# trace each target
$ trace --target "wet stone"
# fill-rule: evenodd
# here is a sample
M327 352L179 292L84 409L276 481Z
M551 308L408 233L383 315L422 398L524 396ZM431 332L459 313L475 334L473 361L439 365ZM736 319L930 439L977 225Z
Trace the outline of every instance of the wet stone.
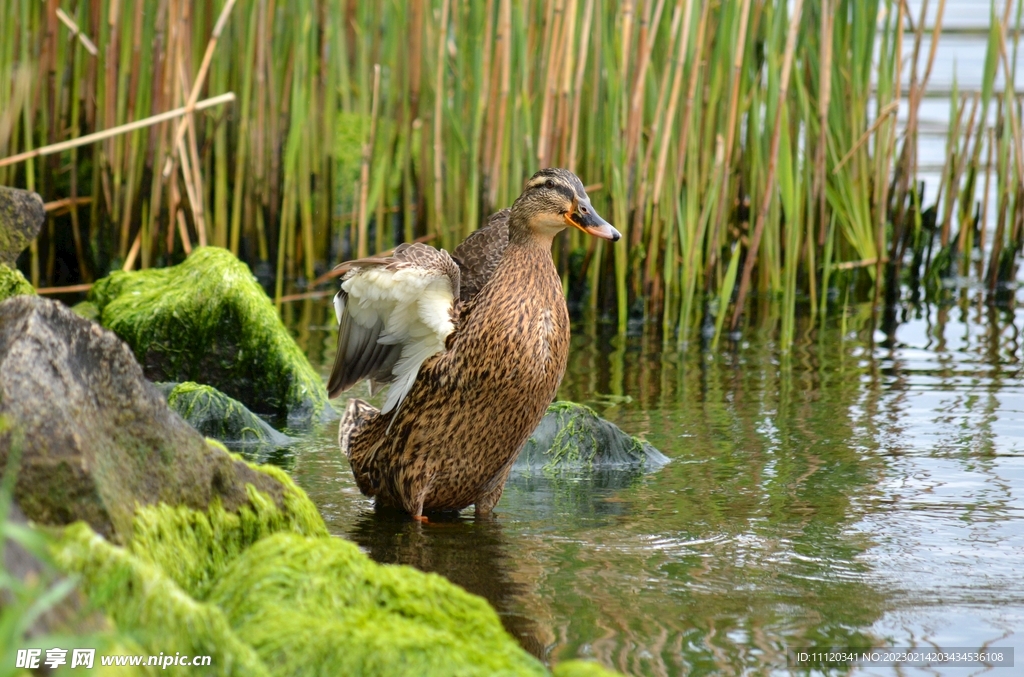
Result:
M668 463L669 459L646 441L629 435L614 424L601 418L590 407L570 402L555 402L549 408L545 416L524 447L513 467L513 472L526 473L540 470L546 472L628 469L648 471L657 469Z
M238 401L210 386L193 382L156 384L157 388L166 396L169 406L202 435L213 438L232 448L245 448L255 446L279 447L287 444L293 439L277 431Z

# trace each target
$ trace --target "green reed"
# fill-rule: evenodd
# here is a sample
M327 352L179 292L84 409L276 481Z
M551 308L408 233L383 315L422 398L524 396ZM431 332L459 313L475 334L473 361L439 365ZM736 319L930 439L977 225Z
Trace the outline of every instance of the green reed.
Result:
M952 92L947 160L939 195L926 205L918 187L918 115L942 33L943 0L934 27L895 0L858 0L705 2L690 0L480 0L333 0L250 0L232 8L201 88L201 98L234 91L234 105L196 113L181 146L175 144L177 121L0 169L0 183L31 187L58 205L31 255L29 272L37 285L91 281L113 268L168 265L202 241L227 247L274 277L276 298L311 281L339 261L420 237L450 249L494 211L510 204L531 172L548 165L568 166L584 179L598 208L625 236L613 246L570 231L558 239L554 253L567 288L586 289L585 314L610 318L623 331L631 317L660 322L665 338L689 338L699 326L714 330L715 340L756 310L749 299L781 299L780 338L792 341L796 309L824 314L837 289L852 289L856 297L894 303L905 285L923 281L928 294L943 293L942 276L975 274L997 293L1016 277L1023 235L1021 111L1014 82L1022 3L992 11L982 92ZM95 56L56 13L57 1L20 0L0 5L0 157L152 115L186 104L223 2L219 0L125 0L119 3L67 3L66 14L97 47Z

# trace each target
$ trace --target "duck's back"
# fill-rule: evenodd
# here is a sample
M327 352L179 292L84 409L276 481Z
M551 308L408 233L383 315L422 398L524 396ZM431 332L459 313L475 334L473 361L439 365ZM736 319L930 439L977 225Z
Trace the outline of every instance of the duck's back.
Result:
M422 509L460 509L474 503L484 513L496 503L512 463L553 399L565 369L569 339L568 317L559 279L549 252L540 247L509 247L485 286L466 308L447 351L427 361L397 415L377 415L349 437L347 452L360 489L383 503L399 506L416 515L422 500Z

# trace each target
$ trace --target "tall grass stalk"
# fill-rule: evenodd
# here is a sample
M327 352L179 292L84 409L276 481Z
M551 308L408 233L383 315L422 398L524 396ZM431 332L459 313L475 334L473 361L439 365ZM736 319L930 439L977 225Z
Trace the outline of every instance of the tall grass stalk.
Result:
M997 296L1015 278L1024 236L1024 140L1014 79L1022 3L993 4L981 92L956 92L941 196L928 204L920 189L917 151L920 111L943 35L944 0L926 26L928 1L913 18L902 0L694 2L690 0L554 0L547 2L424 0L298 0L285 6L278 0L167 0L154 6L139 0L66 4L21 1L0 5L0 158L185 107L189 115L122 136L0 167L0 183L38 189L47 201L76 197L68 213L51 217L25 265L36 284L62 285L95 278L112 269L169 265L203 242L227 246L272 281L277 296L318 276L338 261L421 237L451 248L493 211L509 205L530 173L546 165L569 166L590 186L594 203L625 235L611 247L573 232L557 240L555 255L567 288L585 292L583 312L626 330L630 319L660 320L665 340L689 340L700 326L720 332L763 318L751 311L750 297L780 299L782 336L791 337L798 305L823 314L842 291L892 307L905 287L968 271L978 249L985 281ZM198 111L197 101L230 91L238 97L233 107Z

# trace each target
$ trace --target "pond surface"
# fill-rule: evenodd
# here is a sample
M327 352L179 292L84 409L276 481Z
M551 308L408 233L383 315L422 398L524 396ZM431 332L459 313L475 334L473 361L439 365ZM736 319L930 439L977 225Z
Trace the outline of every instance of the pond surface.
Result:
M772 328L753 329L737 344L710 351L695 345L677 348L647 337L603 338L593 328L575 327L569 369L559 397L589 404L630 433L641 435L673 459L669 466L646 476L610 472L572 477L512 477L491 521L464 518L422 526L397 516L378 516L358 490L336 443L337 421L323 425L278 457L319 506L332 533L355 541L378 562L407 564L441 574L490 601L525 648L549 662L586 656L633 675L787 673L787 651L812 646L1015 647L1019 666L1024 664L1024 378L1021 363L1024 310L984 306L965 291L957 305L906 310L892 337L872 330L869 309L854 306L820 326L806 321L790 353L781 353ZM336 334L327 299L286 306L289 324L316 366L328 373ZM903 669L857 668L856 674L977 674L978 668ZM1019 669L996 668L992 674L1019 674Z

